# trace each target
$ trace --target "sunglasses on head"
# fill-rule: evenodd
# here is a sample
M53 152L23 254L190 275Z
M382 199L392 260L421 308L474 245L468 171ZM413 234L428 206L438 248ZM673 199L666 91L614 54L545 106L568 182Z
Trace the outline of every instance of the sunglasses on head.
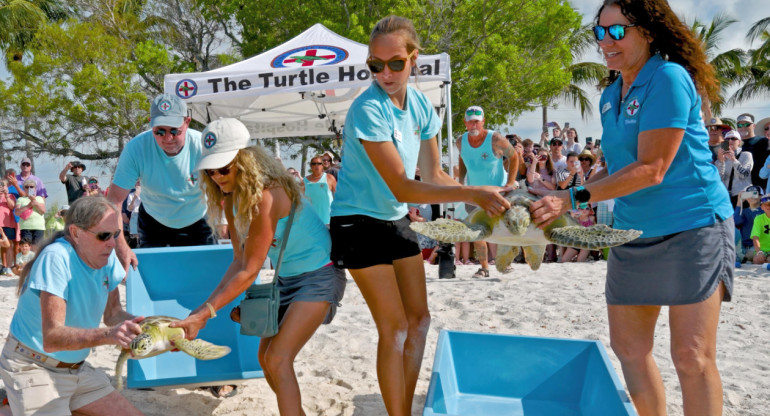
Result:
M738 124L737 122L737 127L740 128L744 128L748 127L753 123L749 122L739 122Z
M232 167L232 163L229 164L221 168L215 169L205 169L205 171L210 177L217 173L222 176L227 176L230 172Z
M387 61L383 61L379 59L373 57L369 57L366 62L371 72L376 74L384 71L386 64L390 70L394 72L400 72L404 70L407 61L413 56L417 49L415 49L405 58L394 58Z
M155 135L159 137L163 137L166 135L167 131L170 132L172 136L176 136L180 133L180 129L176 128L172 128L169 130L164 129L166 128L159 128L154 131Z
M467 110L465 114L467 115L465 116L474 116L474 115L478 116L482 116L483 114L484 113L480 110L476 109L471 109L473 110Z
M108 241L110 238L115 239L117 239L121 234L121 230L117 230L114 232L104 231L106 232L96 232L89 230L86 229L87 232L94 234L97 239L98 240L104 242Z
M635 24L624 25L618 24L607 26L603 26L597 25L593 27L593 32L597 41L603 41L607 33L614 40L622 40L625 36L625 29L631 27L635 27Z

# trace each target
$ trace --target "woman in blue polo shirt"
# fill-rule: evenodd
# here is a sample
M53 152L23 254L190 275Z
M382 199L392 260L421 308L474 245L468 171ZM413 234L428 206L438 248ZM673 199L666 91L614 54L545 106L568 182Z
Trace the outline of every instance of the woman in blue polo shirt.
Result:
M652 354L655 327L662 305L669 305L672 358L680 381L685 414L711 415L722 414L722 387L715 360L717 327L721 302L731 300L734 258L732 211L728 195L711 160L707 133L700 115L701 103L699 93L717 100L717 81L700 44L672 11L665 0L606 0L599 11L594 33L611 72L611 83L603 93L600 103L603 130L602 146L608 166L585 186L547 196L531 206L535 222L543 226L575 204L594 202L615 198L614 228L642 230L641 238L610 250L606 287L611 344L622 365L624 376L634 403L640 414L666 414L665 390Z
M408 86L409 75L416 66L419 45L413 23L405 18L390 16L377 22L370 37L368 65L376 81L351 105L345 121L343 156L337 189L331 210L332 259L338 267L348 268L368 305L378 329L377 375L388 415L409 415L423 354L430 319L423 262L415 233L409 229L407 202L417 203L468 202L481 206L492 214L500 213L511 205L498 193L499 187L462 187L441 169L436 136L442 125L431 103L422 93ZM413 180L418 164L423 182Z

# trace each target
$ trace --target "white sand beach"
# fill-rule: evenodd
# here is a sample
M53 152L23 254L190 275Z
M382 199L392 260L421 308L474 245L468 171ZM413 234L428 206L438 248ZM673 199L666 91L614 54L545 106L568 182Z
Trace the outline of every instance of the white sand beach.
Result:
M545 264L535 273L525 265L515 265L513 274L501 275L492 269L490 278L481 280L470 278L478 266L458 266L457 279L441 280L437 279L437 266L427 266L430 309L433 318L415 401L413 415L421 414L429 382L438 333L443 329L551 337L599 340L603 343L619 376L620 366L610 349L604 294L605 261L578 264ZM369 312L355 283L349 276L347 292L333 324L322 326L298 356L295 365L303 398L304 409L308 415L386 416L379 392L375 368L377 333ZM770 416L770 271L746 264L742 269L736 269L734 301L723 305L718 338L718 362L724 386L724 414L738 416ZM244 381L240 395L226 399L215 399L208 392L183 389L159 389L155 391L125 390L124 395L146 415L278 415L275 398L264 379ZM665 382L669 415L682 415L681 398L675 370L670 360L667 312L665 307L659 321L654 353ZM6 337L16 303L16 278L0 278L0 336ZM103 346L95 349L87 361L112 376L117 353L114 347Z

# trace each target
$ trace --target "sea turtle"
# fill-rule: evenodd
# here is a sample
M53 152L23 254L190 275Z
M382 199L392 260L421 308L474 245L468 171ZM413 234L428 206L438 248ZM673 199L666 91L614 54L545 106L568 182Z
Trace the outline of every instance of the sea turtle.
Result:
M498 244L495 266L502 273L519 253L519 245L523 248L525 260L533 270L537 270L541 264L546 245L551 244L592 250L620 245L639 237L642 232L635 230L617 230L604 225L582 226L568 214L563 215L543 229L538 228L532 223L529 208L532 202L541 198L524 190L518 190L507 193L505 197L511 203L511 208L499 216L491 217L483 210L478 208L469 213L465 220L459 221L441 218L431 222L413 222L410 226L414 231L439 241L448 243L483 240Z
M136 336L130 343L130 348L122 350L115 367L116 385L118 390L123 390L122 370L127 359L142 359L158 355L176 348L200 360L211 360L223 357L231 351L229 347L216 345L200 339L187 340L184 335L184 328L172 328L167 325L180 319L164 316L150 316L140 322L142 333Z

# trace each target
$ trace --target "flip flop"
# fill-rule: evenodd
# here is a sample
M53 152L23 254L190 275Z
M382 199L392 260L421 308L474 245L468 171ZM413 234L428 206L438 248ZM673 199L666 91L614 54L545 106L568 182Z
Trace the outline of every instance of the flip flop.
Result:
M236 385L229 385L233 388L230 392L222 394L221 390L226 386L212 386L208 387L209 392L216 398L227 398L235 396L239 393L238 386Z

